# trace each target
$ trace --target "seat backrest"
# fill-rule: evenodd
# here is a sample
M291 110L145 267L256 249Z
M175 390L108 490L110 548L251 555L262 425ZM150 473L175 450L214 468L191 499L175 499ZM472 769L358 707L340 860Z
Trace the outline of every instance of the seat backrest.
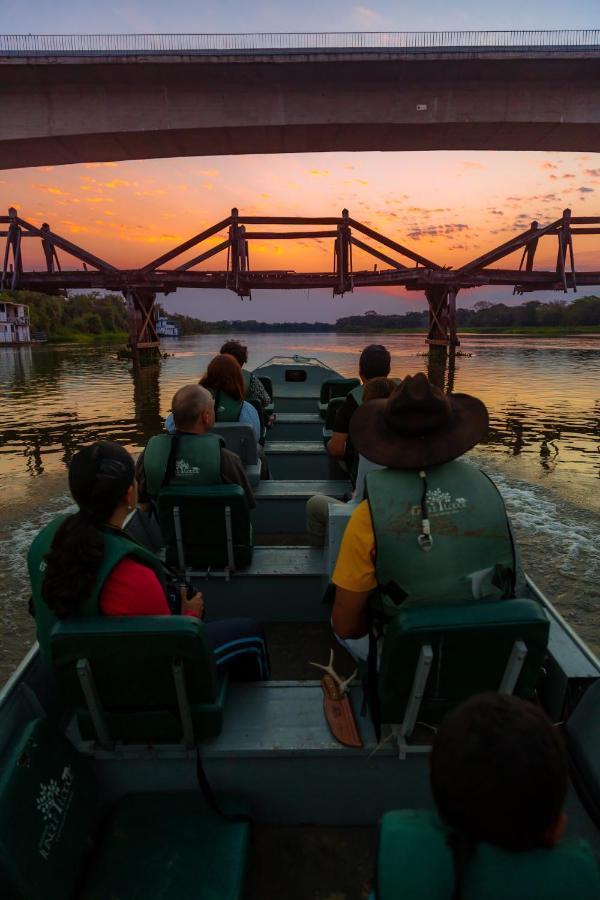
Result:
M540 849L524 852L509 852L485 843L477 845L465 869L460 894L462 900L562 900L571 896L581 900L592 900L600 895L600 873L591 850L585 841L567 841L552 849ZM399 810L386 813L380 827L377 866L376 900L451 900L455 883L455 874L453 856L448 844L448 831L434 812L421 810Z
M450 708L475 693L499 689L515 644L522 640L528 651L514 690L518 696L531 697L539 679L548 641L549 621L540 604L530 599L510 599L497 601L446 605L413 605L401 606L398 613L387 625L384 638L378 686L382 722L397 724L403 722L421 649L428 644L433 651L433 658L418 718L430 724L437 724Z
M28 723L4 762L0 779L0 896L5 900L66 900L73 897L84 853L90 849L98 818L98 786L89 763L75 751L72 745L45 720L38 719Z
M168 486L161 491L158 500L159 519L166 546L168 564L181 569L205 570L210 567L215 569L242 568L250 564L253 550L253 535L249 505L245 492L239 485L221 485L217 486L188 486L184 487ZM232 540L228 544L228 530Z
M327 404L332 399L338 397L345 398L351 390L360 385L360 379L356 378L346 378L338 377L324 380L321 384L320 391L320 404Z
M245 468L258 464L258 451L256 438L253 429L249 424L243 423L216 423L210 431L224 438L226 448L239 456Z
M165 616L79 618L63 620L53 630L50 643L53 668L65 701L77 710L83 737L95 737L88 713L78 665L82 659L87 661L111 739L140 742L181 740L182 728L173 663L181 663L188 704L193 714L195 734L216 733L220 731L222 698L212 652L206 640L203 623L191 616Z

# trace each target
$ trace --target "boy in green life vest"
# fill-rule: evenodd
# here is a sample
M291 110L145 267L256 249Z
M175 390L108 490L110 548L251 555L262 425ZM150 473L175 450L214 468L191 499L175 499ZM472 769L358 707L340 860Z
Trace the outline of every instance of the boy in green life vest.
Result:
M510 695L498 693L484 693L473 696L446 716L436 734L430 759L430 782L437 814L427 810L397 810L384 816L380 838L376 900L429 897L444 900L534 900L596 900L600 895L600 872L593 850L583 839L562 838L568 821L564 809L568 786L568 762L561 734L537 704Z
M352 416L351 437L358 452L373 462L388 468L366 474L366 499L357 506L346 529L332 580L336 588L332 622L335 633L358 658L367 658L369 622L373 618L383 627L403 603L467 603L473 600L498 600L514 596L516 580L522 576L504 504L495 484L474 465L456 459L484 438L488 427L488 413L482 401L465 394L446 395L422 373L406 377L387 400L375 400L360 406Z

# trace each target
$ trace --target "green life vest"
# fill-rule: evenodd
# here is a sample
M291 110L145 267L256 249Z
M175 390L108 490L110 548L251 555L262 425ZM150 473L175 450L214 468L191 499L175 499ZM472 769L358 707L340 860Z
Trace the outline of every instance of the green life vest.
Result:
M155 499L164 484L184 484L209 485L222 483L221 474L221 448L223 441L219 435L208 433L203 435L187 434L172 435L160 434L151 438L144 451L143 463L147 493ZM177 444L172 476L168 477L168 467L174 439Z
M247 370L242 369L242 373L244 384L244 394L246 398L248 397L252 378L252 373Z
M81 598L78 616L85 617L101 615L100 604L100 594L107 579L119 562L125 557L133 559L153 570L166 593L166 586L163 565L155 555L114 529L104 528L102 532L104 539L104 556L93 587L89 595ZM52 630L58 619L43 599L43 583L46 566L45 557L50 551L55 534L61 524L69 516L61 515L44 527L35 538L28 553L28 568L31 583L38 641L43 658L50 663L50 637Z
M216 391L209 389L215 400L215 421L220 422L238 422L242 409L243 401L236 400L232 397L224 392L219 390Z
M495 485L480 470L465 462L454 461L427 470L427 505L432 541L430 551L422 550L418 539L422 531L421 501L423 482L417 471L385 469L368 473L366 479L367 495L374 531L376 551L376 576L379 590L374 609L386 617L396 614L400 603L457 603L478 600L497 600L512 596L514 587L515 555L504 503Z

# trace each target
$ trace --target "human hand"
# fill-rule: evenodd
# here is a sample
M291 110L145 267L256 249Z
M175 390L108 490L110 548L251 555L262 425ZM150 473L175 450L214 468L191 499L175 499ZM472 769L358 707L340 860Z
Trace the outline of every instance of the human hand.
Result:
M196 592L192 597L188 597L187 586L180 587L181 605L182 614L190 613L198 618L202 619L204 614L204 603L203 594L200 592Z

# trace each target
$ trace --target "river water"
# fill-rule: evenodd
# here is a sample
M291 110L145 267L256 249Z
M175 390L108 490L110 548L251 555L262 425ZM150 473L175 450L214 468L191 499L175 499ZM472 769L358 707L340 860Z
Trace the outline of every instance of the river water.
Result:
M530 576L544 589L559 609L596 652L600 652L600 337L541 338L465 336L454 372L446 373L456 391L476 394L487 404L491 416L488 442L472 451L472 456L495 480L504 495ZM159 430L175 389L197 379L226 336L206 335L164 342L163 349L173 354L156 366L134 373L129 361L117 359L114 347L32 347L0 348L0 684L33 641L33 626L26 610L28 594L25 553L38 528L69 504L65 466L80 445L99 439L114 439L136 452ZM242 335L249 346L249 366L255 366L273 355L314 355L346 376L356 374L358 354L366 342L385 342L392 354L394 376L427 369L423 336L306 334Z

